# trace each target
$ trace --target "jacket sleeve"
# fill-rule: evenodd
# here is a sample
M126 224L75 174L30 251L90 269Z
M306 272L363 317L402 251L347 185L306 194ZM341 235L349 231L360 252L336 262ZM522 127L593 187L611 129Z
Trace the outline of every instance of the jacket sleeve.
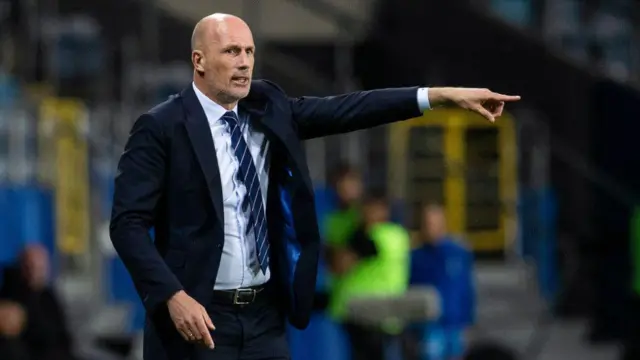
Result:
M110 227L110 234L113 245L127 269L148 312L153 313L159 305L163 304L174 294L182 289L182 285L171 271L158 252L149 235L165 181L166 153L166 146L161 125L153 116L146 114L138 119L133 126L118 165Z
M370 128L416 117L421 115L417 99L417 87L410 88L384 89L357 92L329 97L311 97L289 98L293 119L298 130L299 137L304 140Z

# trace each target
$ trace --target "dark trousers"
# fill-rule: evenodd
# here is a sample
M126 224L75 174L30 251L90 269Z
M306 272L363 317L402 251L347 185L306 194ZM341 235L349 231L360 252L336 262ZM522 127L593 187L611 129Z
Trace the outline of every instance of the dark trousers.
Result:
M349 337L352 355L351 360L385 360L385 345L388 335L377 329L347 323L344 327Z
M212 332L215 348L210 350L200 346L196 347L194 355L189 359L194 360L286 360L290 359L285 330L285 317L276 305L276 294L270 292L258 297L254 303L247 305L237 305L213 303L206 306L207 310L216 329Z

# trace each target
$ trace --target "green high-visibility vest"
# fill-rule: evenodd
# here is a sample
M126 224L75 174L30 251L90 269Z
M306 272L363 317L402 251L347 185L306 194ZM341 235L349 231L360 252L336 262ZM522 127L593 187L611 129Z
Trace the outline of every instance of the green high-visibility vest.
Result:
M372 296L392 296L404 294L407 289L409 272L410 250L410 239L406 230L397 224L383 223L370 228L369 235L377 248L377 255L370 258L363 259L337 282L334 286L328 309L330 315L337 320L343 320L346 313L348 303L353 297Z
M336 248L340 248L346 246L348 241L360 224L361 220L360 210L356 207L353 207L348 209L335 211L330 214L326 217L323 225L326 245ZM337 277L331 274L327 274L326 281L326 286L330 293L333 294L333 288L341 281L341 277Z
M340 247L345 245L360 224L361 218L359 208L353 207L349 209L336 211L329 214L327 216L323 222L323 232L325 235L325 240L328 245Z

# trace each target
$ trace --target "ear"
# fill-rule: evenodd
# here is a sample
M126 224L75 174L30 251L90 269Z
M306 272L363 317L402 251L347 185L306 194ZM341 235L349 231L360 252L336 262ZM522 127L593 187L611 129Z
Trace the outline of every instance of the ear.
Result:
M194 68L197 72L202 73L205 71L204 68L206 61L202 51L198 50L194 50L192 53L192 61Z

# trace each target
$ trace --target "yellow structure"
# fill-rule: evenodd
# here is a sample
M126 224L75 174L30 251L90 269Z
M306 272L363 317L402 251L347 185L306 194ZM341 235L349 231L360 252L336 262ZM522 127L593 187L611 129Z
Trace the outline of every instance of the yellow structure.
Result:
M56 239L58 250L64 255L78 255L87 252L90 233L89 184L87 133L87 111L83 103L74 99L45 98L41 103L38 130L39 156L40 165L38 174L40 182L52 186L55 193L56 231Z
M444 206L450 232L464 236L476 252L490 252L503 251L515 237L516 221L515 207L517 196L516 139L513 119L508 113L499 118L496 123L491 123L477 114L457 109L437 109L427 112L421 117L392 125L390 132L389 151L389 193L393 198L404 201L408 213L412 216L408 225L413 230L417 230L420 204L424 202L438 202Z

